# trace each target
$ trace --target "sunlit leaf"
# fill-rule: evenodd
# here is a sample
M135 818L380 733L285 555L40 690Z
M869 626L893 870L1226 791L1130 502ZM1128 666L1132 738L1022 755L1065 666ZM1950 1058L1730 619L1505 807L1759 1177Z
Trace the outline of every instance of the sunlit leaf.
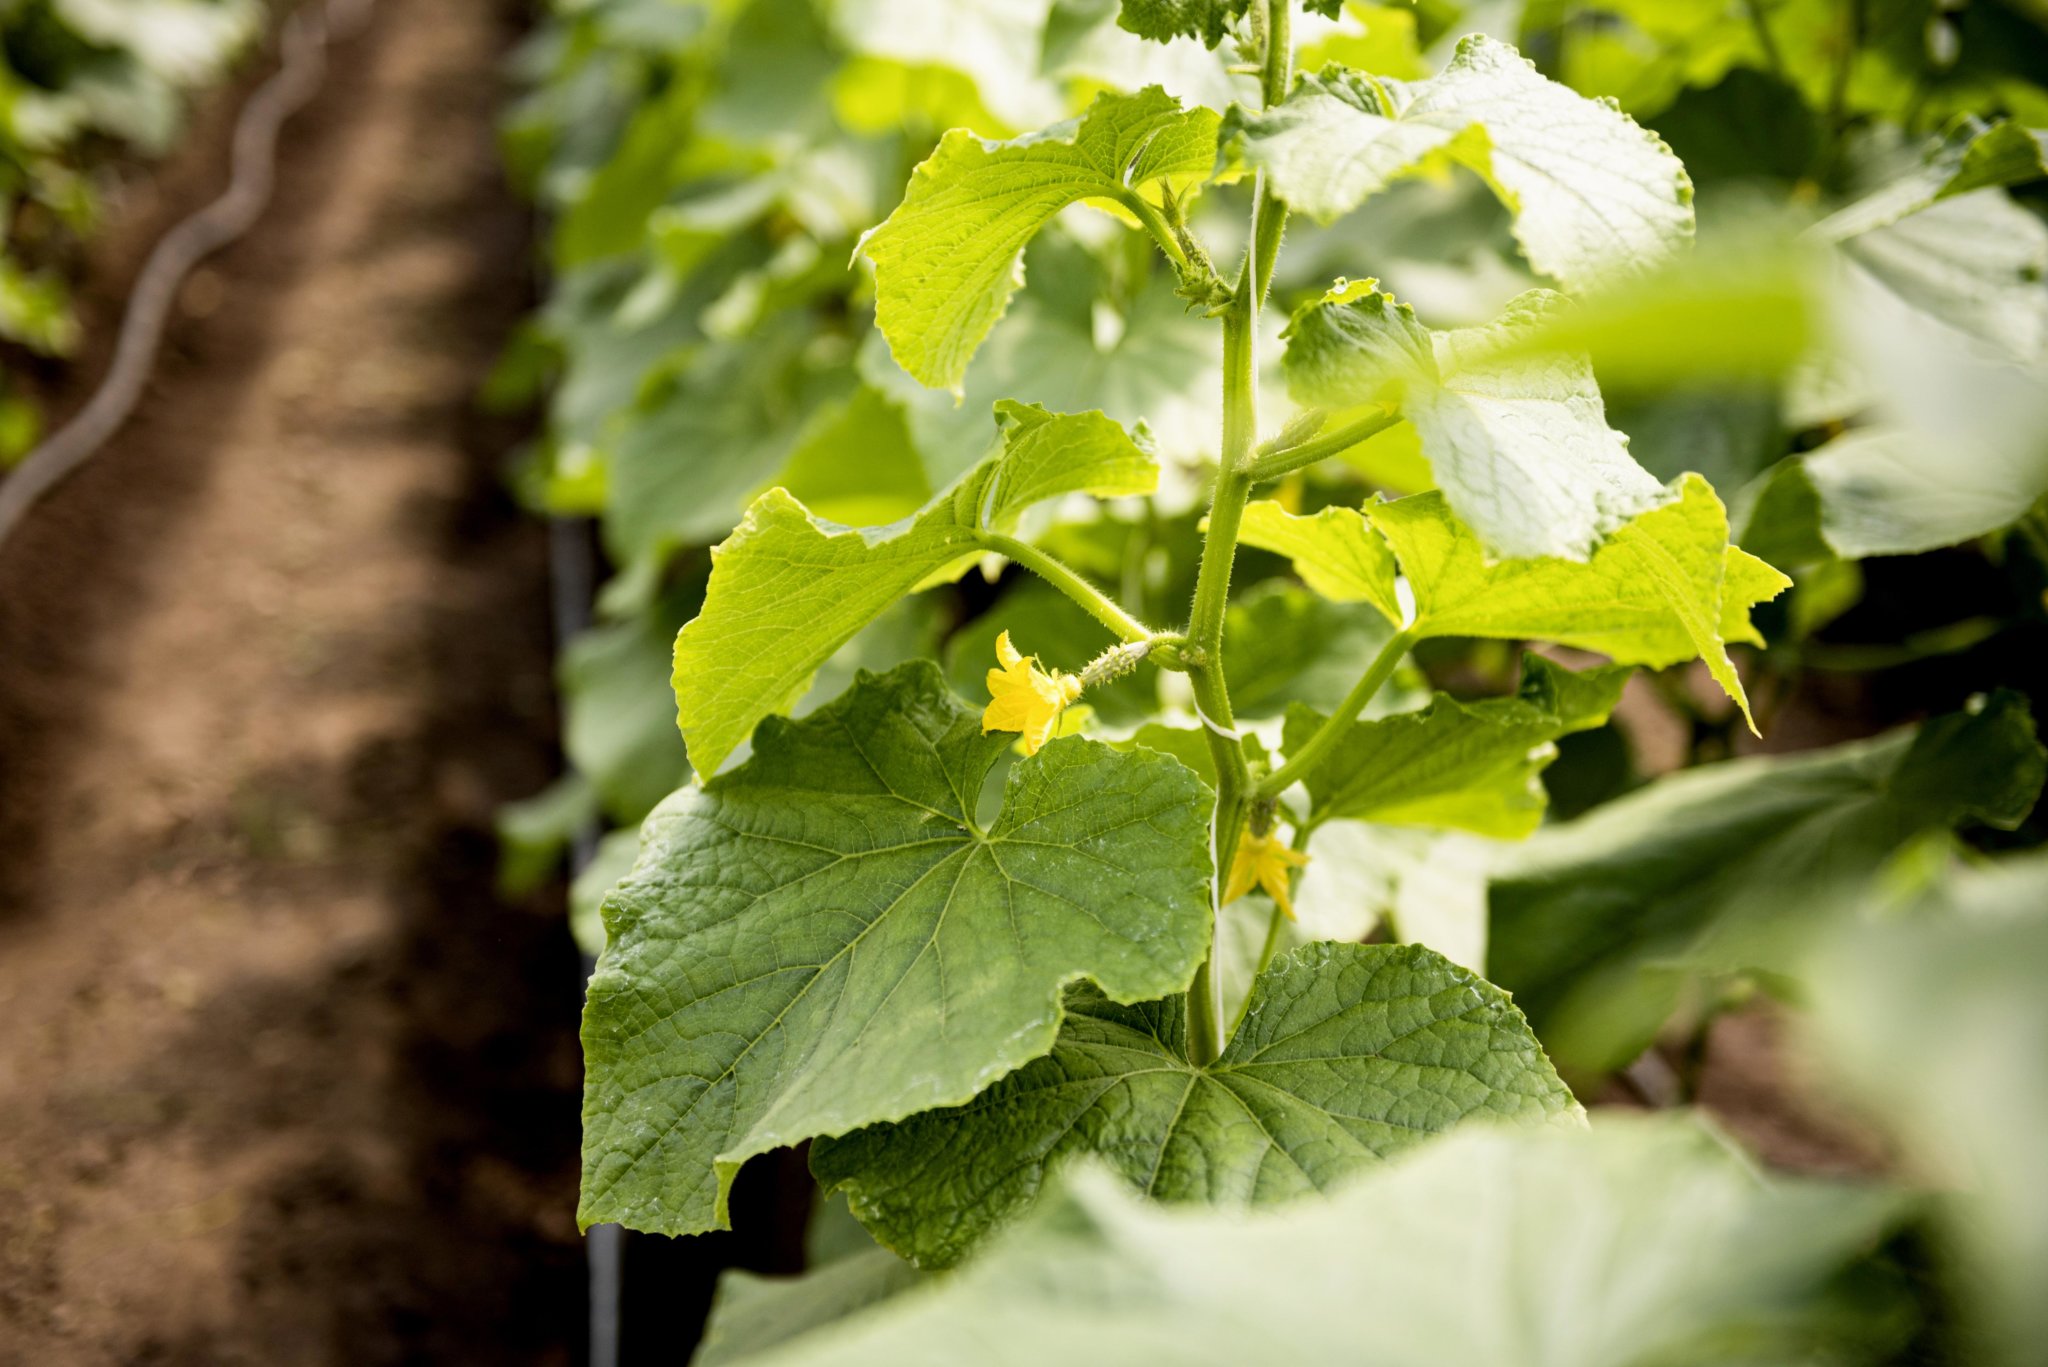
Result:
M916 170L900 207L862 240L861 250L876 267L878 324L902 368L926 386L959 390L971 358L1022 284L1022 250L1056 212L1086 198L1117 200L1164 178L1204 175L1212 162L1218 116L1205 109L1187 111L1156 86L1134 95L1102 94L1080 119L1010 142L990 143L955 129Z
M682 730L699 773L712 774L765 716L786 711L809 686L812 673L847 639L904 595L982 552L979 532L1010 530L1031 503L1071 491L1118 495L1148 492L1157 477L1156 463L1120 427L1099 414L1057 415L1024 404L998 407L1005 422L1003 448L905 522L882 528L852 529L821 521L787 492L776 488L756 499L735 534L714 550L714 567L701 614L676 637L673 680Z
M1533 267L1573 290L1642 273L1690 238L1693 230L1692 185L1667 146L1611 105L1589 100L1541 75L1507 45L1477 35L1461 42L1451 63L1435 77L1411 84L1335 69L1303 77L1285 104L1260 114L1234 110L1221 133L1225 154L1266 170L1276 191L1291 207L1326 220L1347 212L1397 179L1449 163L1464 164L1482 177L1514 214L1516 236Z

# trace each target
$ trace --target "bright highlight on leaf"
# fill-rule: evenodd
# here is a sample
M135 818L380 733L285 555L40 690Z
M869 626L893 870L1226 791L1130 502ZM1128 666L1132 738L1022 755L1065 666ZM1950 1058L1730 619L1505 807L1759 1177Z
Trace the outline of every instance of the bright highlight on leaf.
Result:
M1464 38L1450 64L1436 76L1412 84L1334 68L1302 78L1284 105L1259 113L1233 108L1219 135L1224 159L1264 169L1278 195L1293 208L1327 221L1349 211L1396 180L1448 163L1465 165L1484 179L1514 216L1514 233L1532 266L1572 290L1587 289L1645 272L1690 238L1694 228L1691 181L1671 149L1611 104L1586 98L1544 77L1513 48L1482 36Z
M986 680L992 698L982 715L982 732L1019 732L1025 755L1035 755L1058 731L1063 711L1083 693L1080 678L1038 669L1035 657L1024 657L1014 648L1007 630L998 637L996 649L1000 667L989 671Z
M1248 826L1241 833L1238 847L1234 854L1222 900L1226 904L1236 901L1256 888L1266 893L1290 920L1295 918L1292 902L1291 879L1294 870L1306 867L1310 856L1294 850L1274 831L1256 835Z
M1180 1002L1124 1007L1077 994L1052 1054L996 1083L973 1103L814 1144L811 1163L823 1186L845 1188L855 1212L883 1242L925 1266L948 1265L1027 1207L1054 1169L1080 1155L1098 1156L1133 1187L1160 1201L1239 1205L1272 1203L1330 1187L1469 1119L1527 1124L1578 1124L1581 1113L1507 995L1424 947L1317 943L1280 957L1255 983L1242 1025L1220 1058L1205 1066L1190 1063Z
M1022 283L1022 250L1052 216L1075 202L1094 198L1132 206L1156 182L1200 178L1212 168L1218 115L1206 109L1185 110L1156 85L1133 95L1102 93L1081 118L1009 142L987 142L964 130L953 130L915 171L900 207L862 239L860 249L876 269L877 322L902 368L927 387L959 391L969 362Z
M1494 556L1586 558L1605 535L1666 498L1665 490L1629 455L1626 438L1608 426L1600 390L1589 363L1581 355L1520 345L1544 334L1571 305L1552 291L1531 291L1514 300L1492 325L1432 333L1416 321L1412 310L1364 282L1335 290L1298 311L1290 324L1284 366L1292 394L1303 403L1332 408L1384 403L1414 424L1439 489Z
M1085 977L1118 1002L1150 1001L1184 990L1209 941L1208 790L1179 763L1147 750L1123 754L1081 739L1060 740L1011 770L1000 817L984 831L974 817L982 784L1010 739L982 735L977 716L948 693L934 664L914 661L882 676L862 675L843 697L804 720L764 725L751 761L727 775L678 791L647 822L639 864L604 904L608 946L590 983L585 1016L585 1162L581 1218L682 1235L726 1225L729 1183L747 1157L813 1137L967 1101L992 1081L1050 1050L1058 1034L1065 985Z

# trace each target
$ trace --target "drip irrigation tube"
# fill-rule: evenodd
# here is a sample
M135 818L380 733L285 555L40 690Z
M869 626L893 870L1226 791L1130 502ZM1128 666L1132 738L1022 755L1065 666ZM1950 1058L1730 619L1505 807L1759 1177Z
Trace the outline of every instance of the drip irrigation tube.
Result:
M597 570L589 522L579 519L556 518L550 522L549 557L553 624L558 653L591 623ZM618 1224L592 1226L586 1237L588 1289L588 1367L617 1367L621 1351L625 1232ZM600 826L593 817L577 833L571 853L571 878L580 875L596 855ZM595 968L595 959L585 955L582 967L586 982Z
M220 197L170 230L156 245L136 283L120 328L112 364L89 401L68 423L33 449L0 486L0 545L4 542L33 506L104 447L130 417L152 372L176 295L194 268L205 258L247 233L268 205L275 185L277 139L285 122L312 99L327 75L326 50L331 41L352 35L366 22L373 0L326 0L326 4L308 3L295 10L281 27L281 66L244 105L233 132L231 185Z

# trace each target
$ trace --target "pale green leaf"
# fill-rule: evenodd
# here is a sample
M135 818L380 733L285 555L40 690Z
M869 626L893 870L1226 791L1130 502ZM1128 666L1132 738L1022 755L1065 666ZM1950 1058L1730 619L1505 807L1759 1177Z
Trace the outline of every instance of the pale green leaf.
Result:
M1054 415L1034 406L1000 404L1004 447L907 521L886 528L850 529L822 521L786 492L774 489L757 499L732 537L717 547L703 610L676 638L673 680L683 734L698 772L712 774L765 716L787 711L808 687L813 673L837 648L901 597L981 550L982 531L1008 532L1032 502L1073 491L1115 496L1148 492L1158 476L1150 454L1102 414Z
M1240 527L1240 543L1288 557L1306 585L1334 602L1368 602L1390 621L1399 622L1403 615L1396 588L1396 565L1391 549L1354 508L1330 507L1308 516L1293 514L1271 500L1255 500L1247 506Z
M677 1234L725 1226L729 1183L746 1158L781 1146L967 1101L996 1079L1053 1048L1065 985L1085 977L1116 1001L1146 1001L1184 989L1208 943L1207 790L1182 765L1150 752L1119 753L1080 739L1057 740L1011 770L1000 817L984 831L972 817L984 779L1014 738L981 733L977 715L947 693L934 665L919 661L882 676L863 675L840 701L799 722L771 721L758 735L753 759L730 774L678 792L648 820L639 865L604 905L609 944L590 984L585 1015L584 1180L580 1219Z
M1861 272L1919 312L1965 334L1993 344L2009 359L2032 362L2048 349L2048 226L2001 190L1992 187L1942 201L1900 221L1844 240L1838 250Z
M1058 85L1043 79L1025 53L1035 53L1054 0L836 0L830 7L836 31L852 51L901 63L913 69L936 67L966 76L985 107L1013 129L1031 127L1065 113Z
M1838 243L1894 223L1951 197L1987 188L2008 186L2038 179L2048 172L2048 136L2009 121L1988 124L1972 115L1959 118L1923 149L1918 164L1814 225L1809 232L1821 240Z
M1639 516L1608 538L1586 563L1557 559L1488 562L1479 541L1452 516L1434 492L1369 507L1371 522L1388 539L1414 596L1418 635L1546 640L1601 652L1618 663L1664 667L1699 656L1728 695L1747 711L1746 694L1725 649L1730 641L1758 642L1748 611L1790 585L1788 578L1729 543L1726 511L1703 479L1689 475L1679 481L1677 499Z
M1582 1133L1470 1127L1368 1174L1331 1198L1260 1212L1173 1209L1138 1200L1109 1174L1077 1173L977 1262L840 1325L747 1361L747 1367L1035 1367L1051 1362L1192 1364L1203 1367L1274 1363L1515 1367L1641 1367L1647 1363L1724 1364L1834 1360L1823 1346L1863 1326L1825 1315L1819 1289L1887 1231L1903 1211L1896 1195L1815 1181L1761 1179L1750 1163L1688 1117L1613 1117Z
M837 1323L852 1314L884 1302L923 1280L921 1274L894 1254L870 1245L869 1249L817 1265L802 1279L772 1278L734 1269L720 1277L707 1332L689 1367L717 1367L742 1362L789 1341Z
M2048 492L2048 446L2033 433L2014 433L2015 440L1975 444L1959 433L1933 434L1892 427L1852 430L1803 457L1800 465L1820 499L1820 531L1830 548L1846 558L1919 553L1968 540L2012 524Z
M1276 191L1291 207L1326 220L1347 212L1395 180L1449 161L1467 165L1487 182L1513 214L1515 235L1534 268L1574 290L1634 276L1648 270L1691 237L1694 225L1691 181L1668 147L1609 103L1589 100L1542 76L1511 47L1480 35L1462 40L1452 61L1437 76L1411 84L1332 69L1302 78L1285 104L1260 114L1234 109L1222 132L1225 154L1266 170Z
M957 1110L935 1112L813 1145L812 1168L825 1187L846 1188L853 1210L882 1242L924 1266L951 1264L1033 1201L1050 1170L1084 1152L1103 1159L1131 1185L1157 1200L1232 1205L1270 1202L1319 1191L1470 1117L1543 1121L1580 1114L1510 1001L1490 985L1420 947L1316 944L1278 960L1257 982L1239 1031L1214 1064L1195 1066L1185 1054L1185 1006L1178 1000L1132 1008L1077 999L1055 1049Z
M865 236L860 247L876 269L877 323L903 369L926 386L959 390L970 360L1022 282L1022 249L1059 210L1082 199L1122 199L1161 179L1205 175L1213 160L1217 115L1205 109L1186 111L1160 88L1150 87L1136 95L1102 94L1081 118L1010 142L990 143L960 129L947 134L931 157L916 169L903 201L884 223Z
M1494 554L1513 557L1556 556L1583 560L1604 535L1663 499L1664 489L1628 455L1626 439L1608 425L1598 384L1584 356L1525 345L1547 333L1568 305L1550 291L1524 293L1490 326L1430 333L1415 321L1413 312L1365 284L1335 290L1299 311L1291 322L1284 364L1292 394L1302 403L1331 408L1383 403L1413 423L1439 489Z
M1287 930L1300 929L1311 938L1361 940L1383 922L1395 940L1427 946L1463 968L1484 975L1487 955L1487 877L1500 843L1468 834L1376 825L1335 819L1316 828L1307 845L1311 863L1303 870L1293 898L1298 921Z
M1519 839L1538 827L1548 803L1540 775L1555 756L1554 742L1563 735L1605 724L1632 669L1623 665L1576 674L1541 657L1526 654L1520 695L1465 703L1439 693L1424 710L1353 723L1304 779L1310 798L1310 821L1340 818L1391 825L1463 830L1500 839ZM1299 705L1289 711L1283 746L1291 755L1319 730L1327 718Z
M1790 579L1729 543L1726 511L1702 478L1688 475L1678 482L1678 499L1641 515L1608 538L1585 563L1554 558L1489 562L1483 547L1435 492L1368 506L1364 512L1332 508L1309 520L1257 502L1246 512L1244 542L1294 557L1298 571L1342 600L1369 602L1397 623L1411 617L1417 639L1451 636L1545 640L1600 652L1621 664L1663 667L1699 656L1738 703L1745 697L1724 648L1731 642L1759 643L1748 612L1789 585ZM1413 599L1406 613L1375 544L1385 538Z
M1945 715L1917 730L1795 757L1738 759L1669 776L1505 853L1491 892L1493 973L1528 1012L1559 1061L1595 1069L1623 1066L1649 1043L1662 1023L1682 971L1793 970L1816 923L1839 896L1867 887L1891 855L1921 835L1976 823L2009 828L2023 820L2040 791L2048 765L2023 700L2001 692L1977 712Z

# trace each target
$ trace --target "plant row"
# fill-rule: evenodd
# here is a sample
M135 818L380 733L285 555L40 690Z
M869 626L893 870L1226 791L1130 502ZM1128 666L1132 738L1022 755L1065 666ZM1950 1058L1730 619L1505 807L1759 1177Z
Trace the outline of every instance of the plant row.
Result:
M614 828L573 890L579 935L598 961L586 1014L584 1219L683 1236L726 1226L731 1181L750 1157L806 1143L825 1206L817 1269L795 1284L731 1283L702 1360L793 1363L1134 1358L1518 1362L2028 1360L2048 1217L2037 973L2048 966L2048 875L2031 815L2048 766L2031 714L2048 689L2048 230L2029 198L2046 171L2027 13L1802 0L1715 9L1638 0L1489 12L1284 0L759 0L718 5L607 0L561 6L526 50L507 151L549 218L549 297L493 380L497 402L546 395L545 425L516 478L536 511L595 520L611 575L561 663L571 775L505 818L508 878L532 880L591 819ZM1690 1110L1715 1022L1767 999L1868 1120L1870 1181L1761 1180ZM1630 1123L1594 1106L1620 1088L1674 1113Z

